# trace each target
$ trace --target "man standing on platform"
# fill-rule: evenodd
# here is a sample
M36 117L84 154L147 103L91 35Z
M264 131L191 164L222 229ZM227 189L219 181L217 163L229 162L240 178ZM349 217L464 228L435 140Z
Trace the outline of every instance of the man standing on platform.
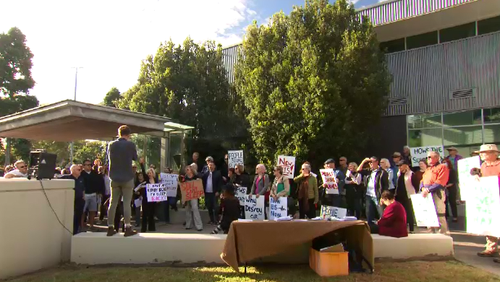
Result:
M74 206L74 214L73 231L73 235L75 235L81 231L80 227L81 225L81 221L83 214L85 203L85 195L84 197L85 187L83 181L83 177L81 177L81 169L79 165L74 164L70 168L71 174L62 176L61 179L71 179L75 181L75 185L74 189L75 193Z
M215 170L217 168L213 162L208 162L208 171L202 175L202 179L204 187L205 199L205 204L207 209L209 213L210 222L207 224L217 224L218 220L217 216L218 212L218 200L221 190L223 180L222 179L220 172Z
M434 202L440 226L440 233L444 234L448 234L448 228L446 219L445 215L446 211L445 198L446 197L445 190L445 186L447 185L449 176L449 171L448 167L444 164L440 164L440 156L438 152L432 151L428 153L427 160L429 166L423 175L422 181L420 185L420 188L424 197L427 197L428 194L431 194Z
M108 227L107 236L112 236L115 234L114 221L116 209L122 197L123 197L123 203L125 230L124 236L126 237L135 235L137 232L131 228L131 207L130 205L132 198L134 186L134 175L132 167L132 162L137 160L137 153L135 144L130 141L131 133L131 129L126 125L121 125L118 130L119 139L114 141L109 144L108 154L109 164L109 176L111 180L111 192L110 205L108 211Z

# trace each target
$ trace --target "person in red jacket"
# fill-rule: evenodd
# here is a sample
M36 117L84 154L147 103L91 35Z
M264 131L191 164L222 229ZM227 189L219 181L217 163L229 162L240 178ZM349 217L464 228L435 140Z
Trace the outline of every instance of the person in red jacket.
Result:
M379 235L399 238L404 237L408 237L408 234L406 218L406 213L404 207L399 202L395 201L394 195L389 191L384 191L381 196L380 205L385 205L386 207L381 218L377 223L377 226L372 227L372 233L378 233Z

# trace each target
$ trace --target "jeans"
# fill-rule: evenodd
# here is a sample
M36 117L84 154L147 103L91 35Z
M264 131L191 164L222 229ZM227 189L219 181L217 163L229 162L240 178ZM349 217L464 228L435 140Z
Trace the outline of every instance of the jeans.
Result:
M380 207L378 199L376 197L368 196L367 194L366 199L366 211L367 221L369 225L375 224L373 222L373 221L380 218L382 214L382 208Z
M177 198L172 197L168 197L167 200L168 201L163 202L164 214L164 219L166 223L170 223L170 207L171 207L176 210L176 206Z
M209 214L210 220L212 223L216 223L217 221L217 198L215 195L215 193L205 193L205 205L207 209Z
M117 208L122 196L123 196L123 202L125 203L123 206L124 222L127 227L132 226L130 225L131 219L131 205L130 205L132 198L134 186L134 179L129 180L131 181L125 182L116 182L111 179L111 194L110 203L108 211L108 226L114 227L114 220Z

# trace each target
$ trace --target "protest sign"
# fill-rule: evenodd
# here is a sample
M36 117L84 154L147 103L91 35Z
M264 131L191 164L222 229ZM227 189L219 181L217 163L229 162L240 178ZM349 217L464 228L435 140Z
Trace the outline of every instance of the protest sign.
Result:
M347 213L347 209L331 206L321 206L321 210L320 217L324 219L329 219L327 218L334 217L340 219L342 219L346 217Z
M170 197L175 197L177 196L178 176L177 174L173 174L161 173L160 176L160 182L164 184L167 191L167 196Z
M469 188L474 192L468 194L469 197L466 203L466 212L467 224L466 229L468 234L469 233L480 235L488 235L498 237L500 236L500 216L499 218L500 210L499 183L499 179L497 176L483 177L480 180L468 181Z
M276 218L285 217L288 215L287 204L287 197L280 197L275 201L273 197L270 197L269 200L270 210L269 214L269 218L270 220L274 220Z
M167 201L167 194L166 189L164 184L160 183L155 183L157 184L148 184L146 185L147 199L148 202L158 202Z
M236 187L235 188L235 197L239 199L240 205L240 206L244 206L245 204L245 199L248 197L247 192L247 187L244 187L238 186Z
M235 150L231 151L228 151L228 166L229 168L233 168L237 165L239 164L244 165L244 161L243 150Z
M460 193L462 200L466 201L470 193L476 193L472 189L475 185L475 183L470 184L470 181L476 181L474 176L471 175L471 169L476 168L480 168L481 167L479 156L474 156L476 157L471 157L458 160L458 174L460 189Z
M277 165L282 167L283 169L283 176L284 176L289 179L293 179L294 178L295 164L295 157L289 156L278 156L278 158Z
M320 173L323 181L327 186L325 189L327 194L339 194L338 184L337 183L336 174L333 169L320 169Z
M418 167L419 165L419 161L426 158L428 152L435 151L439 153L443 158L444 154L444 149L442 145L437 145L439 146L434 146L416 147L410 148L411 160L413 168L414 167Z
M434 202L431 194L429 194L424 198L422 194L414 194L410 196L412 203L416 221L418 227L440 227L438 220L437 214Z
M203 196L204 196L204 192L202 180L200 179L195 179L197 180L182 182L181 185L182 202L191 201L189 200L197 199Z
M264 203L265 197L262 196L256 199L256 195L252 195L251 197L247 196L245 200L245 217L246 219L259 220L264 220L265 217L264 212Z

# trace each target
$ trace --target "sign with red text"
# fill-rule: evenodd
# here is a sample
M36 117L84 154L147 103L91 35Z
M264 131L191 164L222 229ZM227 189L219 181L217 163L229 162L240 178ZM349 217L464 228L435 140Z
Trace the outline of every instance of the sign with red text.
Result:
M339 194L339 191L337 182L336 178L336 174L333 169L320 169L320 173L324 184L326 184L326 194Z
M283 176L284 176L289 179L293 179L294 178L295 164L295 157L289 156L278 156L278 158L277 165L283 167Z
M165 185L161 183L156 183L158 184L148 184L146 185L147 199L148 202L158 202L167 201L167 191Z
M195 179L197 180L183 182L181 185L182 202L186 202L191 200L200 198L200 197L204 196L204 193L203 184L201 179Z

